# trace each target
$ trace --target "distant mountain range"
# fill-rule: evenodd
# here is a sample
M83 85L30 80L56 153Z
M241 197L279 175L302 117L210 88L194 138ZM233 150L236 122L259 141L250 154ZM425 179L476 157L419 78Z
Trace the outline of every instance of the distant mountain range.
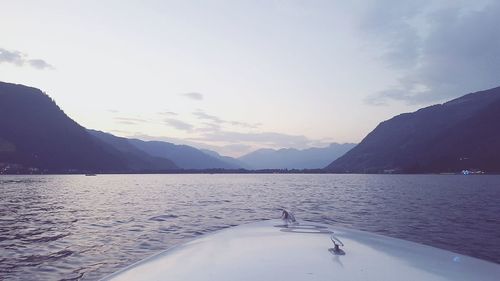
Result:
M129 142L136 147L152 156L161 157L170 159L179 167L183 169L239 169L241 167L214 156L208 154L194 147L186 145L177 145L172 143L160 141L144 141L136 139L130 139Z
M94 130L87 130L89 134L96 138L98 140L108 145L119 152L130 160L128 166L130 169L138 171L143 170L164 170L177 169L180 167L171 160L167 158L148 154L131 143L129 139L115 136L111 134Z
M376 173L390 172L407 173L435 173L458 172L465 169L500 173L500 87L492 89L469 94L445 103L424 108L412 113L402 114L380 124L358 145L343 156L331 163L326 169L331 172Z
M178 167L182 169L239 169L240 167L211 156L193 147L185 145L177 145L172 143L160 141L145 141L137 139L131 139L120 137L118 137L108 133L92 130L87 131L100 140L108 144L125 153L134 154L140 153L152 157L162 159L167 159L173 163Z
M275 150L276 149L260 149L238 158L238 160L244 163L249 167L253 169L321 169L354 147L357 144L347 143L341 144L333 143L327 147L321 148L310 148L301 150L292 148Z
M220 155L220 154L214 151L206 149L199 149L203 152L208 155L226 163L234 167L236 167L250 170L252 169L248 164L241 161L235 158L227 156Z

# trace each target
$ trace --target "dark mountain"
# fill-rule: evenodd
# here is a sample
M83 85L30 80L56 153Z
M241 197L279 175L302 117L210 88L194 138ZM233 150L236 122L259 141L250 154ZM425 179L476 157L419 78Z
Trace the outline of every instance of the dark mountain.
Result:
M378 173L385 172L425 173L458 172L464 169L477 169L489 172L500 172L500 87L470 94L445 103L424 108L412 113L402 114L380 124L357 146L343 156L331 163L326 169L335 172Z
M156 157L152 156L145 152L137 148L135 145L131 144L129 139L115 136L111 134L100 131L92 130L87 130L90 134L105 143L111 146L122 154L127 159L129 164L129 168L136 170L170 170L179 168L174 164L174 162L166 158Z
M332 160L341 156L354 147L356 145L348 143L343 144L332 143L328 147L320 148L311 148L302 150L294 149L281 149L277 150L271 149L260 149L238 158L241 161L254 169L320 169L329 164Z
M147 169L155 167L150 165L141 166L135 157L131 158L89 134L87 130L68 117L55 103L52 99L38 89L20 85L0 82L0 161L3 167L10 166L17 166L27 168L31 167L52 172L84 171L105 172L121 172Z
M171 160L179 167L185 169L237 169L241 167L235 166L205 153L193 147L185 145L177 145L172 143L160 141L146 141L135 139L129 139L130 144L152 156L157 157L167 158Z
M220 154L214 151L206 149L199 149L206 154L222 161L232 166L236 169L250 169L252 168L245 163L235 158L227 156L220 155Z

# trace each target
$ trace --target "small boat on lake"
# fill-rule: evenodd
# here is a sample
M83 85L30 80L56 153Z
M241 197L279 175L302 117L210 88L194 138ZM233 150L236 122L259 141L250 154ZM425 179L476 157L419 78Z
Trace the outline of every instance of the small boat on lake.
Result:
M188 280L192 281L225 280L237 281L242 280L254 281L279 280L293 281L298 280L350 280L354 281L367 280L431 280L435 281L454 280L500 280L500 265L486 261L416 243L351 229L304 221L299 223L289 211L283 211L282 220L267 220L233 227L200 237L187 243L172 248L132 265L105 278L102 280Z
M89 173L85 174L85 176L96 176L96 174L94 173Z

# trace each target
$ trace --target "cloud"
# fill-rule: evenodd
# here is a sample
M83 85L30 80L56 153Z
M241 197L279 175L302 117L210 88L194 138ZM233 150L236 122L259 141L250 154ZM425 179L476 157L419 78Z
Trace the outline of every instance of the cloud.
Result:
M218 152L220 155L234 157L239 157L255 150L256 148L250 145L246 144L230 144L228 145L218 146L202 145L201 147L203 148L212 150Z
M231 149L235 150L230 154L235 155L237 147L242 152L249 152L250 148L255 149L259 147L288 148L306 148L323 142L320 140L312 140L302 135L294 135L272 132L254 132L262 124L255 124L243 122L225 120L217 116L208 113L200 109L192 113L197 118L202 121L200 126L192 130L197 134L187 140L198 143L211 144L218 144L217 151L221 152L221 145L228 146L225 151ZM225 125L233 126L234 130L228 129Z
M229 121L229 123L235 126L237 126L247 128L252 128L254 129L259 127L263 124L259 123L255 123L253 124L244 122L234 121Z
M500 28L500 1L489 1L485 4L469 2L460 3L452 1L437 5L436 2L422 1L394 1L385 5L378 5L365 17L364 30L376 42L381 42L384 47L381 59L400 74L393 86L367 97L366 102L370 104L385 104L391 101L402 101L409 104L422 104L445 100L471 92L490 88L500 85Z
M200 119L208 120L213 122L216 123L223 123L227 122L218 117L213 115L208 114L205 112L201 110L197 110L199 111L193 112L193 116L194 115Z
M19 66L23 65L24 61L23 56L24 58L23 54L17 51L9 51L5 49L1 48L0 49L0 63L11 63Z
M302 135L292 135L273 132L269 132L245 133L229 131L220 131L216 132L211 132L203 134L198 138L193 138L190 140L216 142L222 142L235 144L248 143L256 144L273 147L284 148L294 147L295 148L304 148L309 146L314 141Z
M187 93L182 93L181 95L188 98L195 100L203 100L204 96L200 93L196 92L189 92Z
M197 117L199 119L208 121L210 123L204 123L210 126L215 127L215 124L217 124L219 128L221 124L228 124L244 128L253 128L253 129L257 128L262 124L254 124L245 122L235 121L229 121L207 113L202 110L198 110L194 112L193 111L193 115Z
M225 145L217 148L220 152L221 150L223 155L226 153L230 153L231 155L235 153L241 153L239 154L245 153L252 149L253 147L249 145L245 144L232 144L228 145Z
M165 112L161 112L157 113L160 115L169 116L175 116L179 115L175 112L169 111L163 111Z
M115 117L114 120L115 120L119 123L127 125L136 125L148 122L148 120L144 119L137 118L121 117Z
M130 133L129 131L114 129L110 129L112 130L108 130L113 133L115 133L113 134L120 136L127 137L131 134Z
M222 128L220 124L216 123L207 122L203 122L201 127L196 128L196 131L199 132L206 133L220 131Z
M53 66L52 66L45 61L41 59L28 59L26 55L18 51L14 50L12 51L1 48L0 49L0 63L10 63L15 65L20 66L28 65L34 68L42 70L45 69L53 69Z
M49 64L43 60L39 59L31 59L27 61L28 64L33 67L41 70L46 69L52 69L53 67Z
M177 119L167 118L169 119L165 119L165 123L170 126L179 130L186 131L190 131L193 129L193 125Z

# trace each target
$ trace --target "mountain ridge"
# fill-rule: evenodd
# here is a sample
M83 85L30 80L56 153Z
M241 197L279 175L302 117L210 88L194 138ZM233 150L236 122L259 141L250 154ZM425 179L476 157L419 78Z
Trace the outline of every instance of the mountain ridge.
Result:
M130 143L139 149L152 156L168 158L174 162L179 168L186 169L240 169L241 167L226 162L220 159L213 157L194 147L186 145L180 145L162 141L147 141L136 139L129 139Z
M238 158L238 160L243 162L253 169L320 169L324 167L334 159L335 159L342 155L356 145L348 142L341 144L337 143L333 143L326 147L316 147L304 149L287 148L275 149L265 148L254 151Z
M87 130L90 134L100 140L108 144L118 151L125 155L130 159L130 168L134 170L169 170L178 169L178 166L171 160L167 158L162 157L158 157L152 156L137 148L133 145L129 143L129 139L112 135L112 134L96 130L88 129Z
M414 112L401 114L382 122L361 141L359 145L327 166L326 170L332 172L348 172L371 173L393 172L410 173L439 173L458 172L464 169L478 169L490 172L500 172L500 164L492 156L500 158L500 135L495 120L500 120L500 91L500 87L487 90L471 93L444 103L425 107Z
M92 137L87 130L65 114L63 110L47 95L38 89L18 84L0 82L0 135L1 141L0 162L3 170L18 166L24 169L58 172L81 171L118 172L136 170L130 167L131 160L112 147Z

